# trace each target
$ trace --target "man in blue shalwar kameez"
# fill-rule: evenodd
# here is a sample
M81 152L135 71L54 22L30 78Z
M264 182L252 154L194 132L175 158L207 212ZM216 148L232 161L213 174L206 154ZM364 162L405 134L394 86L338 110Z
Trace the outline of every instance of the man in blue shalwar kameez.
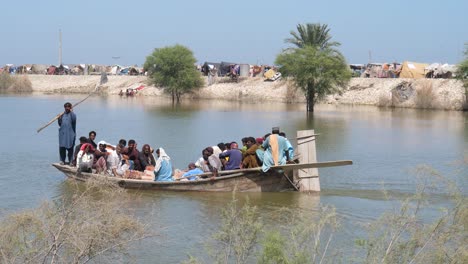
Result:
M59 149L61 164L65 164L66 156L68 156L68 162L67 164L71 164L73 159L75 139L76 137L76 121L77 119L75 113L72 112L72 104L68 102L64 104L65 112L59 117L58 121L59 129Z
M271 166L283 165L287 163L287 158L286 153L288 153L289 147L285 138L279 135L279 128L274 127L271 135L266 138L262 145L264 149L263 160L262 170L265 172L269 170Z

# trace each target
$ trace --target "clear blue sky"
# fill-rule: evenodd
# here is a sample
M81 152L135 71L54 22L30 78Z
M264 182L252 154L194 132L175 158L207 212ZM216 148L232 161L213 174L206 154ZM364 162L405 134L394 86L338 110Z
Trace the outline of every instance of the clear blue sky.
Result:
M349 63L368 63L370 54L373 62L384 62L403 61L457 63L463 58L464 43L468 43L468 0L438 1L400 0L384 1L366 0L362 1L312 0L268 1L243 0L229 1L212 0L186 1L178 0L158 1L145 0L133 1L81 0L77 1L37 0L10 1L1 2L0 13L2 24L0 31L0 65L11 63L19 65L27 63L58 64L58 31L62 29L63 63L89 63L102 64L141 65L154 48L177 44L185 45L192 50L198 62L211 61L224 61L255 64L255 63L272 64L277 54L287 47L284 40L298 23L321 23L329 25L334 40L343 44L340 48Z

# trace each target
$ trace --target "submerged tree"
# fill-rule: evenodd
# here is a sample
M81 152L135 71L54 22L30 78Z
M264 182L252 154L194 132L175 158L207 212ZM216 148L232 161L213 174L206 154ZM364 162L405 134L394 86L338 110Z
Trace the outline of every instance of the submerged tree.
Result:
M171 94L173 103L176 99L178 103L182 95L201 87L203 83L201 76L194 66L196 61L191 50L181 45L173 46L155 49L153 53L147 57L144 66L145 70L147 70L151 81L156 85L164 87L166 92Z
M327 25L313 24L297 25L298 32L291 32L292 38L286 39L286 42L294 44L296 47L287 49L277 56L276 60L276 64L280 66L280 70L284 75L293 77L295 85L303 90L305 94L307 103L307 112L313 112L316 101L331 93L338 92L340 88L345 85L351 77L351 73L348 68L345 58L339 51L333 48L341 45L337 42L330 42L331 38Z

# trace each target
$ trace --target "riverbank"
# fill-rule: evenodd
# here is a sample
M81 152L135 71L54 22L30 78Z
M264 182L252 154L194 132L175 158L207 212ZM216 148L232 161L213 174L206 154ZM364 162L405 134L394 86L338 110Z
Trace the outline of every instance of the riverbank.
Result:
M462 110L466 106L464 89L461 82L453 79L390 79L368 78L353 78L341 94L330 95L323 99L320 103L335 104L368 105L416 108L432 108L450 110ZM197 99L236 100L260 102L268 101L294 103L304 103L305 99L302 91L295 89L293 85L285 80L273 82L265 82L260 78L248 78L242 79L237 83L229 82L229 79L218 78L213 85L206 86L190 95L185 95L185 98ZM58 94L88 93L94 90L100 80L100 76L89 75L85 76L27 75L32 85L33 92ZM150 85L146 76L108 76L108 82L100 87L99 92L103 95L116 95L122 90L143 86L146 87L137 94L140 96L166 96L161 88ZM421 101L431 101L425 105L421 105Z

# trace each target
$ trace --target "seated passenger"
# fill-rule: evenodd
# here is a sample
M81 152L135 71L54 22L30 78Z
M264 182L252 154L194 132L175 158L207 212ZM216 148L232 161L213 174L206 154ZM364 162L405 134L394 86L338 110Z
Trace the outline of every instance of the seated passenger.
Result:
M77 171L80 172L92 172L92 167L93 165L94 155L91 153L95 151L94 150L93 146L89 143L84 143L81 147L79 153L78 151L77 160Z
M96 137L96 132L94 131L90 131L89 134L89 138L87 140L88 142L86 143L90 143L93 147L95 149L97 148L97 144L94 141Z
M127 156L123 155L122 154L123 145L118 144L115 151L110 154L107 161L108 169L108 173L116 177L125 177L130 167L130 163Z
M213 154L213 149L210 147L208 147L204 149L202 153L204 161L202 165L202 170L205 172L211 172L213 173L213 177L217 177L218 173L221 169L222 165L221 161L217 155Z
M265 149L263 148L263 144L264 140L270 136L270 133L268 133L262 138L257 138L256 140L258 147L256 152L258 160L260 161L260 164L258 165L263 165L263 161Z
M247 149L246 150L243 154L243 158L242 162L243 168L254 168L259 167L258 159L257 156L256 152L258 148L255 138L249 136L246 140L246 145Z
M202 174L203 172L202 170L195 165L195 163L191 162L187 167L187 169L185 170L175 170L179 172L175 173L174 174L174 179L176 180L187 181L192 181L197 179L197 176L194 175Z
M227 170L231 170L240 169L242 161L242 153L238 148L238 144L234 141L231 145L231 149L224 152L219 155L220 160L221 159L225 158L229 158L225 164L224 165L224 169Z
M154 168L155 176L155 181L161 181L168 182L173 181L172 176L172 165L170 159L170 158L166 153L163 148L158 148L156 151L158 158L156 161L155 170Z
M107 168L107 157L110 153L111 152L107 152L107 146L106 142L102 141L101 140L98 144L98 150L95 150L94 155L93 167L96 171L98 174L105 171Z
M144 144L142 150L139 154L139 159L141 166L141 171L142 171L146 170L147 166L155 166L156 164L155 158L154 158L152 149L151 148L148 144Z
M139 152L137 148L136 141L132 139L128 141L128 147L121 153L128 156L129 157L130 165L130 169L135 170L141 171L141 166L139 158Z
M79 138L80 144L79 144L75 147L73 160L71 165L74 167L77 165L77 156L80 150L82 145L85 143L87 143L87 138L83 136Z
M196 167L195 164L196 163L189 163L188 166L188 171L186 172L182 175L182 179L195 180L196 180L197 177L194 175L202 174L203 172L201 169Z

